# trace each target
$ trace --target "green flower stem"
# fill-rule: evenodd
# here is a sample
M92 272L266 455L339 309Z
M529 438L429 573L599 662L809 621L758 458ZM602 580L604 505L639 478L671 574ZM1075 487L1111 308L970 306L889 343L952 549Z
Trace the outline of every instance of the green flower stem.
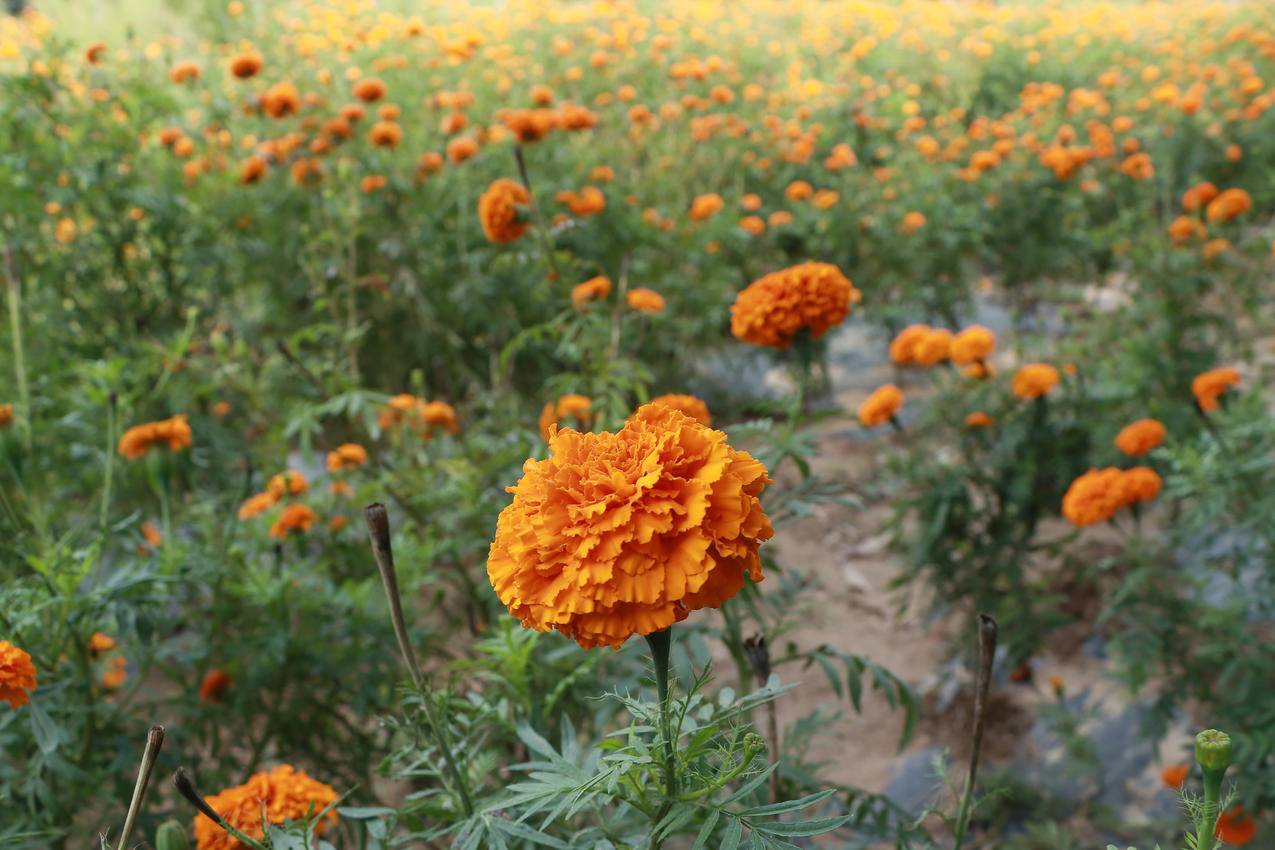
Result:
M1197 761L1202 768L1204 784L1204 795L1203 804L1196 828L1197 850L1210 850L1214 847L1216 826L1220 813L1221 788L1223 778L1231 762L1231 738L1225 733L1211 728L1197 734L1195 748Z
M32 437L30 393L24 354L21 317L21 301L20 284L15 272L12 247L6 244L4 248L7 286L7 302L10 321L12 349L21 410L18 420L18 426L23 436L24 446L29 454L32 449Z
M966 836L971 816L980 751L985 728L988 695L998 633L998 628L994 619L984 613L978 616L979 626L979 668L976 686L971 757L954 829L953 849L959 850Z
M671 800L677 797L676 757L676 743L672 731L669 679L670 665L671 629L666 629L645 636L652 654L660 711L661 736L664 740L664 762L663 767L666 795Z

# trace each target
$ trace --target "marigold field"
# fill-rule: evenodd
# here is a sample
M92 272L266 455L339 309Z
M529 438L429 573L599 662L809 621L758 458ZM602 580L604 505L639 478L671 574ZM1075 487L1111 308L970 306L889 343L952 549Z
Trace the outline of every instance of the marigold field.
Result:
M1265 1L781 0L385 0L9 0L0 29L0 847L186 850L645 850L803 848L926 850L1209 850L1275 846L1275 7Z

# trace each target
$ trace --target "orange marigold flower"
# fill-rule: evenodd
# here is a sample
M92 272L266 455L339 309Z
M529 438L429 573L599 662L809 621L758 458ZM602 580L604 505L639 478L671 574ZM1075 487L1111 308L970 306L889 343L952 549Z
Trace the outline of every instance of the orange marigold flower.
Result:
M893 419L904 404L905 397L900 388L893 384L886 384L873 391L861 404L858 409L858 418L862 425L869 428L883 424Z
M122 657L116 657L112 659L109 669L103 675L101 681L102 687L108 690L116 690L122 686L127 679L128 675L127 666L127 660Z
M521 142L527 143L536 141L542 138L559 125L559 115L555 110L539 108L510 110L504 114L502 122L517 138Z
M240 171L240 182L246 185L253 184L257 182L267 173L268 167L266 160L260 156L254 155L244 161Z
M238 510L238 518L242 520L248 519L263 514L279 502L279 497L269 492L263 492L254 495L245 500Z
M834 265L820 262L807 262L763 276L740 292L731 308L732 319L731 330L735 337L753 344L785 349L791 346L794 336L807 329L812 337L818 338L845 319L852 305L858 302L861 296L850 280Z
M1206 216L1210 222L1219 223L1228 222L1238 216L1250 210L1252 206L1251 198L1245 190L1238 188L1230 188L1223 191L1206 206Z
M483 230L489 241L499 244L514 242L528 230L529 223L521 210L532 202L530 193L519 183L506 177L494 181L479 198L478 213Z
M359 80L353 87L353 93L355 97L364 102L376 102L385 96L387 89L383 81L375 77L367 77Z
M926 216L922 213L918 211L911 211L906 213L901 222L900 227L901 232L908 235L915 233L924 227L927 222Z
M1161 772L1161 777L1162 781L1165 786L1176 790L1181 788L1190 772L1190 765L1183 763L1165 766Z
M987 413L983 411L976 411L969 414L965 417L964 424L970 428L979 428L990 427L993 423L992 417Z
M220 702L223 698L225 692L231 685L231 677L223 670L215 668L208 671L203 678L198 690L199 700L206 702Z
M1256 824L1253 818L1245 815L1242 807L1236 806L1219 815L1214 834L1226 844L1235 847L1240 847L1251 843L1256 834Z
M705 426L711 427L711 415L705 402L694 395L686 394L666 394L650 400L651 404L670 407L699 422Z
M403 133L400 125L393 121L382 120L375 123L369 131L368 139L374 146L393 148L401 142Z
M289 81L282 81L269 88L262 97L261 105L263 110L272 117L277 118L284 117L297 111L301 104L300 95L294 84Z
M0 428L4 428L10 426L14 420L14 408L12 403L0 404Z
M1063 515L1074 525L1082 527L1106 521L1112 518L1119 509L1125 506L1124 491L1122 484L1123 471L1113 467L1090 470L1077 478L1072 482L1064 496L1062 504Z
M29 702L29 694L37 687L37 671L28 653L5 640L0 640L0 699L8 702L11 708L15 710Z
M584 428L588 427L592 417L591 410L591 398L578 394L566 394L559 397L556 402L548 402L543 409L539 418L539 428L542 438L549 443L555 426L568 417L575 419L578 424Z
M1134 467L1123 471L1118 483L1125 506L1140 502L1151 501L1158 496L1163 486L1163 482L1159 474L1153 469L1149 467Z
M629 290L626 294L626 303L629 308L639 312L655 314L662 312L665 307L665 300L663 296L651 289L639 287Z
M253 77L260 71L264 64L261 55L252 51L233 56L229 64L230 71L233 76L240 79L245 79Z
M696 196L692 201L689 212L689 218L693 221L703 221L717 214L724 206L724 202L720 195L712 193Z
M889 354L892 361L898 365L911 365L917 363L917 348L919 344L932 330L929 326L921 324L914 324L906 327L895 336L889 347Z
M157 445L166 445L171 451L176 452L189 447L192 441L192 433L185 414L180 414L167 419L138 425L127 429L120 439L118 446L119 453L130 460L135 460Z
M559 630L586 648L605 646L617 648L633 634L646 635L666 629L699 608L719 606L743 587L745 573L757 582L763 578L757 547L774 533L758 498L770 480L763 465L746 453L730 447L723 432L712 430L668 406L646 404L619 431L594 434L562 429L551 437L549 459L526 462L522 479L510 490L514 500L501 514L488 559L488 576L499 598L526 627L540 631Z
M765 220L758 216L746 216L740 219L739 226L744 231L756 236L762 235L766 229L766 224Z
M116 642L114 638L102 632L95 632L91 637L88 643L88 648L91 654L95 656L109 651L116 646Z
M1164 440L1166 433L1165 427L1157 419L1145 418L1133 422L1121 430L1114 439L1115 446L1121 451L1130 456L1138 456L1143 455L1160 445Z
M952 362L959 365L967 365L979 362L987 358L994 352L996 344L995 334L987 328L979 325L972 325L954 336L949 349L949 356Z
M353 489L348 481L340 480L329 482L329 492L335 496L344 497L352 496Z
M440 428L450 434L458 434L460 430L458 419L455 409L450 405L441 401L429 401L420 406L420 416L428 431L432 432L435 428Z
M1186 215L1175 218L1168 228L1169 235L1174 244L1181 245L1196 239L1203 238L1207 233L1207 229L1203 222L1196 218Z
M919 338L915 345L913 355L915 364L922 366L933 366L944 361L949 357L953 336L949 330L939 328L929 330Z
M460 428L456 412L451 405L440 401L427 401L408 394L401 394L390 399L386 407L381 410L378 419L381 428L387 430L395 426L406 423L411 424L418 432L422 438L431 439L437 429L441 429L451 434L459 434Z
M555 196L555 200L567 206L575 216L584 217L598 214L606 208L606 199L604 193L595 186L587 186L578 192L567 190L558 192Z
M248 837L258 840L264 838L263 819L270 824L280 824L318 813L334 803L339 798L335 789L308 776L305 772L284 763L268 772L258 772L241 785L226 789L207 798L207 804L232 826ZM209 818L198 814L193 822L197 850L242 850L243 845ZM338 816L335 807L326 813L316 826L315 833L322 834L337 824Z
M1185 190L1180 203L1184 212L1194 212L1203 208L1216 198L1219 192L1218 188L1211 182L1205 181Z
M85 58L88 63L93 64L97 64L100 60L107 48L107 44L100 42L94 42L87 47L85 53Z
M1017 397L1025 399L1033 399L1042 397L1060 382L1060 376L1057 369L1051 365L1040 363L1033 363L1022 366L1015 374L1012 381L1012 391Z
M352 443L345 443L328 453L326 459L326 465L329 472L336 472L359 467L367 461L368 457L366 449L360 445Z
M163 537L158 527L152 522L148 520L142 523L141 530L143 537L149 546L156 548L160 546L163 541Z
M478 142L470 136L465 136L452 139L446 147L447 159L454 164L459 164L473 157L478 151Z
M591 301L602 300L608 297L612 288L612 281L607 276L595 276L573 287L571 297L573 306L578 310L583 310Z
M306 505L299 503L293 503L286 506L279 517L269 530L270 536L277 539L285 539L293 532L307 532L318 519L316 513Z
M278 500L288 495L296 496L305 493L308 489L308 481L302 473L296 470L286 470L285 472L274 475L268 480L266 490Z
M1218 409L1220 405L1219 398L1227 389L1238 384L1240 380L1240 374L1233 368L1225 367L1207 371L1196 376L1192 382L1192 392L1201 410L1205 412L1210 412Z
M192 80L196 80L200 77L201 71L199 65L191 61L183 61L174 65L170 71L170 78L172 82L179 84Z

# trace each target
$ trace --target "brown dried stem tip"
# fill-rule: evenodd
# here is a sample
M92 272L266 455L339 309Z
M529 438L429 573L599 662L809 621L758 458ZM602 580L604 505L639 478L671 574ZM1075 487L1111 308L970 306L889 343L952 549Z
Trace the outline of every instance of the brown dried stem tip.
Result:
M406 628L393 558L388 516L385 506L380 503L374 503L365 507L365 518L373 552L383 583L399 648L413 683L418 690L422 689L423 683Z
M245 845L256 850L269 850L264 845L243 833L224 820L206 801L197 790L189 774L184 767L179 767L174 774L173 782L179 793L193 805L202 814L210 819L230 835Z
M972 812L972 801L988 707L987 702L998 635L998 627L994 619L986 614L978 614L979 640L979 666L976 685L971 757L954 832L954 850L959 850L966 834Z
M164 740L164 727L156 725L150 728L141 761L135 786L117 846L121 850L127 850L129 840L156 762Z

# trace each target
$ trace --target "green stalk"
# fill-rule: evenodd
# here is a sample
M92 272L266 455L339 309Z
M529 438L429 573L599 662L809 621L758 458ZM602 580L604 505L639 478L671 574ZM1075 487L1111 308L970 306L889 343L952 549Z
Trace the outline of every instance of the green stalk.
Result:
M1225 733L1211 728L1197 734L1195 747L1197 763L1202 767L1204 790L1203 804L1196 826L1197 850L1211 850L1215 845L1215 832L1220 813L1221 787L1223 778L1231 762L1231 738Z
M653 820L653 826L657 825L667 814L677 796L676 745L672 730L669 682L671 638L671 629L665 629L645 636L652 655L658 699L660 704L660 729L664 744L663 769L666 800ZM660 850L662 839L652 837L652 850Z
M105 464L102 504L100 510L100 528L104 530L108 524L109 508L111 499L115 448L115 430L116 398L113 391L109 397L107 413L106 443L104 456Z
M987 711L987 702L998 632L996 621L985 613L978 616L979 626L979 668L976 686L971 756L954 829L953 850L959 850L967 833L972 812L973 799L981 746L984 734Z
M18 388L21 413L18 419L18 425L23 435L24 445L29 454L32 449L32 438L30 394L24 352L21 318L21 301L20 284L15 272L12 247L6 243L4 250L7 285L7 303L9 313L14 364Z

